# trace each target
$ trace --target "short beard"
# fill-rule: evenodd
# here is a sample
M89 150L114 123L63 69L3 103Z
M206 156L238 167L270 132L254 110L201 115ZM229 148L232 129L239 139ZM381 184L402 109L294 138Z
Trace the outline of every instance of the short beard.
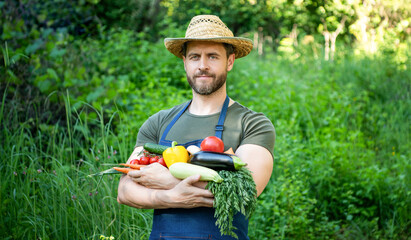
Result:
M188 83L189 83L194 92L200 95L210 95L215 92L223 86L226 81L227 76L227 72L217 76L214 74L209 73L206 71L201 71L192 77L188 75L187 76ZM206 75L214 78L214 80L210 85L199 87L201 86L196 86L196 84L194 78L201 75Z

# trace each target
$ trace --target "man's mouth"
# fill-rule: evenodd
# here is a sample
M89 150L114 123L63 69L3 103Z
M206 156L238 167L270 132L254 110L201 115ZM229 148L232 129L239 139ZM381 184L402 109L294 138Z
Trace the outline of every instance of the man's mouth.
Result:
M198 79L208 78L212 78L215 76L209 75L195 75L195 78Z

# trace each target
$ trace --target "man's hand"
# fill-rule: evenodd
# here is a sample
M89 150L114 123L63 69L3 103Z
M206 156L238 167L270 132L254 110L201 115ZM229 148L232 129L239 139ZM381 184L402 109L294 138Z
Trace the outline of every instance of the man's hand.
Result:
M132 207L150 209L177 208L209 207L213 207L213 194L208 190L204 189L208 182L199 181L200 176L192 176L182 181L173 177L167 168L158 163L154 163L144 167L140 170L132 171L127 175L123 175L120 180L117 199L120 204L124 204ZM136 147L127 162L129 163L131 159L135 159L139 157L142 151L143 147Z
M214 200L213 195L210 191L198 186L199 185L203 186L207 183L199 180L201 175L192 176L180 182L171 189L167 190L161 189L152 189L141 185L132 180L129 176L123 175L120 180L117 199L120 204L124 204L132 207L150 209L179 208L208 207L213 207L213 202Z
M214 196L210 191L195 186L195 184L199 182L200 175L195 175L187 178L182 181L173 188L167 191L162 192L161 196L159 196L161 199L169 204L173 207L187 208L202 207L213 207Z
M154 163L143 167L137 171L130 171L128 175L133 181L139 184L148 188L155 189L171 189L181 181L171 175L171 174L167 168L158 163Z

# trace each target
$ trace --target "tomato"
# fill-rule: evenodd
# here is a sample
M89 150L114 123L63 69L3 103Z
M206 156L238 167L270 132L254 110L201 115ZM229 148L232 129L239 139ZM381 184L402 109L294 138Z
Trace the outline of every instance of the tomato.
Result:
M165 162L163 157L161 157L158 159L158 163L159 163L164 166L167 167L166 163Z
M158 156L155 156L150 158L150 162L149 163L151 164L157 162L158 162L159 158Z
M150 157L141 157L140 160L140 164L143 165L148 165L150 162Z
M134 159L130 161L130 164L138 164L136 165L140 164L139 161L139 159Z
M220 153L224 152L224 145L223 141L219 138L214 136L209 136L202 141L201 146L201 150L204 151L218 152Z
M148 153L148 151L144 149L143 152L143 156L145 157L149 157L150 153L149 151Z

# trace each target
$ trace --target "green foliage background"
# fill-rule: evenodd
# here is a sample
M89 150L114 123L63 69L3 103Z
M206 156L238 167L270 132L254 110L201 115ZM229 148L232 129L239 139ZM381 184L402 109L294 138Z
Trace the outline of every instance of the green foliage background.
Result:
M378 51L370 53L363 48L357 26L360 11L368 1L275 1L177 1L122 0L118 1L15 1L0 1L1 58L0 71L1 105L0 109L1 141L0 238L5 239L110 239L147 239L151 228L151 210L138 210L118 204L116 200L118 179L117 175L90 179L88 175L108 168L127 159L134 145L139 127L153 113L185 101L191 97L182 62L164 49L163 38L183 36L189 20L196 14L218 14L237 35L253 38L256 29L273 40L264 43L264 56L253 51L247 58L237 60L233 71L228 74L228 92L231 98L252 109L266 114L276 127L277 134L273 175L266 189L259 198L257 210L250 220L250 239L409 239L411 223L411 143L410 139L411 115L410 7L403 1L377 1L368 14L371 20L368 26L384 33L378 41ZM347 16L347 24L337 40L337 51L334 61L322 61L323 42L321 32L325 25L331 31L336 29L342 16ZM295 23L302 32L293 44L286 40ZM314 42L306 44L304 36L313 36ZM386 18L378 17L383 8Z

